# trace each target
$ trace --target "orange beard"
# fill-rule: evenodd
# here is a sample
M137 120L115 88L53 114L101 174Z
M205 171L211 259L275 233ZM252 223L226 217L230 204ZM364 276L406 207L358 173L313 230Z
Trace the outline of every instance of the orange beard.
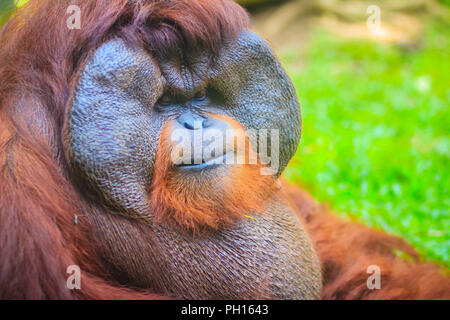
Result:
M194 233L217 229L245 217L250 218L257 212L262 213L265 202L276 192L276 176L261 175L260 170L263 166L258 159L257 164L223 165L215 168L205 169L210 172L195 172L183 173L172 163L171 158L172 145L170 141L170 127L166 123L161 134L154 170L150 195L150 201L156 223L167 222L184 231L188 230ZM249 145L248 138L246 138L245 155L247 160L251 152ZM227 121L235 127L244 128L237 122L227 117Z

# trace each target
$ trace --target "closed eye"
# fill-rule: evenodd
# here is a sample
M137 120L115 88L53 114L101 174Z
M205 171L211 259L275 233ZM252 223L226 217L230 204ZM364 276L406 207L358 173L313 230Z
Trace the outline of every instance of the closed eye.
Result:
M194 99L198 101L202 101L206 99L207 97L207 90L202 90L198 92L194 95Z
M174 101L174 100L171 96L167 95L163 95L159 100L158 103L161 105L168 106L166 105L171 105Z

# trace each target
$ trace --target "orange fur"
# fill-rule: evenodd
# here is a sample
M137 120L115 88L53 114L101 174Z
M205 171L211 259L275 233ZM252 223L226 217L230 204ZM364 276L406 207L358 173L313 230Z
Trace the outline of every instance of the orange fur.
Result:
M96 250L100 246L87 219L83 218L90 209L76 190L64 164L61 134L71 90L75 86L80 70L97 47L112 37L121 37L133 45L145 48L155 55L170 55L173 51L188 50L204 50L214 53L220 50L224 42L234 37L249 24L246 11L230 0L172 0L168 1L90 0L31 0L13 15L0 31L0 283L0 299L153 299L161 297L150 292L121 287L105 269L102 258ZM68 275L65 271L69 265L79 265L82 271L81 290L70 290L65 286ZM67 29L67 8L73 4L79 5L81 12L82 29L78 30ZM74 215L80 216L78 225L74 224Z
M172 147L169 140L170 130L166 123L162 131L154 171L150 198L156 221L160 222L164 220L172 223L182 230L190 230L196 232L207 229L216 229L237 220L254 211L262 212L264 202L275 192L275 181L273 177L261 175L260 170L263 166L259 164L232 165L229 175L218 178L211 177L202 180L202 172L192 176L179 173L171 162L170 158ZM234 128L244 129L234 119L221 117L232 124ZM248 140L245 147L245 156L248 160L250 151Z
M49 145L26 132L21 132L20 136L16 130L1 120L0 125L0 258L2 262L0 270L0 299L144 299L157 298L157 295L133 290L114 285L114 281L106 274L94 250L96 242L88 225L84 219L80 219L79 224L74 225L74 214L82 216L84 211L75 191L55 162ZM78 265L82 270L82 290L69 290L66 286L67 275L66 270L69 265ZM5 119L4 114L0 112L0 119Z
M232 1L212 0L135 1L136 5L130 5L130 0L91 0L75 1L81 7L83 26L81 30L69 30L66 26L66 9L73 1L65 0L31 1L3 27L0 37L0 299L152 299L160 297L151 293L122 287L107 273L95 248L100 246L88 221L82 218L89 209L75 189L61 160L61 129L68 99L79 69L88 58L92 50L111 37L119 36L163 56L171 50L184 50L190 45L216 53L225 41L249 25L246 13ZM394 255L393 248L402 250L417 258L413 249L402 240L351 222L345 222L329 214L304 192L295 188L289 188L288 193L310 233L322 263L324 282L323 299L450 299L450 280L432 265L415 262L405 262ZM242 217L243 212L259 207L268 196L272 182L264 181L256 171L240 167L234 169L229 180L224 182L225 193L215 198L208 192L208 185L201 185L204 194L199 195L192 192L198 185L187 185L170 178L169 149L164 138L158 153L152 202L156 207L158 217L176 221L181 225L192 227L203 225L214 227ZM382 272L382 289L368 291L365 285L367 277L366 269L369 264L380 265ZM68 290L66 268L74 263L82 269L82 290ZM80 216L78 225L74 224L74 215ZM185 215L186 204L191 205L191 210Z

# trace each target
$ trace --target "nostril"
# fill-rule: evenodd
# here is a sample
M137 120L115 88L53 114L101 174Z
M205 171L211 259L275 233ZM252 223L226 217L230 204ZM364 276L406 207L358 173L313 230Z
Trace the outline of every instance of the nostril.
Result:
M177 120L182 126L189 130L195 130L203 128L205 128L206 119L203 118L199 116L195 115L190 112L186 112L179 116Z
M192 123L188 122L184 122L182 125L186 128L190 130L194 130L194 125Z
M213 125L212 124L211 118L207 117L209 118L203 119L203 123L202 124L203 128L207 128Z

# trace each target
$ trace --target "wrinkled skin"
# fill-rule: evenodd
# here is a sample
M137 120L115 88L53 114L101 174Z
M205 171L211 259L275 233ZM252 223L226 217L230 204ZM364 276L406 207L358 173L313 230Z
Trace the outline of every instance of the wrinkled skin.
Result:
M177 297L197 299L214 298L240 299L244 298L319 299L321 290L320 265L311 244L300 222L287 205L276 195L266 201L263 212L252 212L252 219L246 218L215 231L195 235L182 233L168 225L152 223L152 209L148 197L161 131L165 122L188 108L197 109L234 118L247 129L280 129L280 165L277 175L280 175L295 152L299 141L301 128L300 110L293 86L268 44L254 33L245 30L238 39L225 45L218 56L213 59L204 53L193 52L169 59L154 57L141 48L134 48L118 38L99 47L85 66L73 93L65 127L65 140L66 158L79 185L84 185L81 192L105 210L95 210L89 215L104 246L100 250L108 268L122 283L152 290ZM224 166L205 173L201 178L217 184L228 169ZM159 104L160 99L168 91L179 98L170 105ZM196 100L195 93L205 88L209 91L206 99ZM111 213L120 213L123 217Z

